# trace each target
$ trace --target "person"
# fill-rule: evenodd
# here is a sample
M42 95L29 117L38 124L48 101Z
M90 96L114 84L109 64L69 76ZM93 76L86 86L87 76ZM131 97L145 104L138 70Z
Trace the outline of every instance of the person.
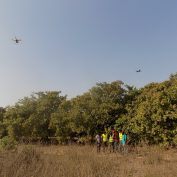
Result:
M109 135L109 151L112 152L113 151L114 153L114 141L113 136L114 138L114 133L111 131Z
M123 153L126 153L127 151L126 140L127 142L127 136L125 132L123 130L122 135L122 149Z
M122 135L122 145L125 146L127 138L127 136L125 132L123 130Z
M97 147L97 151L99 154L101 147L101 137L100 133L96 133L98 134L95 136Z
M116 130L113 131L114 135L113 137L114 141L114 151L117 151L118 150L119 138L118 131Z
M118 134L119 138L119 151L123 150L122 149L122 129L119 130L119 136Z
M107 146L108 136L108 135L105 130L104 133L101 135L103 144L103 151L104 153Z

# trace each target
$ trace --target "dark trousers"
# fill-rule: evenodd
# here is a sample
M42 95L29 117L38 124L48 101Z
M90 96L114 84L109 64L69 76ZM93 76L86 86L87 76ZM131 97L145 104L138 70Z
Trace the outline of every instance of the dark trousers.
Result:
M107 148L107 142L103 142L103 151L104 153Z
M109 150L110 152L114 152L114 142L109 142Z
M99 154L101 147L101 143L97 143L97 151Z

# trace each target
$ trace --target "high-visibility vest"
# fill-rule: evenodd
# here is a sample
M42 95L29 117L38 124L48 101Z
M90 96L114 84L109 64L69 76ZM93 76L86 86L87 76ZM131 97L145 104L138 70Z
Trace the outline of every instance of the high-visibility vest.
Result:
M122 133L123 132L120 132L119 135L119 140L122 141L122 136L123 138Z
M109 141L110 143L115 141L113 139L114 134L112 134L111 136L110 134Z
M103 142L106 142L107 140L107 134L102 134Z

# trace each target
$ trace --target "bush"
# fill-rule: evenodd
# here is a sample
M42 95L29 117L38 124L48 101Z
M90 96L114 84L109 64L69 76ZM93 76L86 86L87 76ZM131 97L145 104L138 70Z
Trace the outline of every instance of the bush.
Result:
M175 135L175 137L173 139L173 143L176 147L177 145L177 135Z
M17 143L14 139L8 136L6 136L1 139L0 140L0 148L3 149L7 150L14 149L16 147Z

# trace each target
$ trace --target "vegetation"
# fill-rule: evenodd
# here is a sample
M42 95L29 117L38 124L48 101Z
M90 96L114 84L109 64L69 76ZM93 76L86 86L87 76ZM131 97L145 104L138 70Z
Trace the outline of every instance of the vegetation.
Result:
M0 176L3 177L70 177L113 177L117 176L122 177L158 177L156 176L165 177L172 177L176 176L177 172L176 164L177 160L177 153L175 149L171 149L167 151L165 151L159 147L154 146L146 147L139 147L131 150L131 152L126 155L123 155L119 153L96 153L96 148L92 146L38 146L28 146L26 147L18 146L18 149L14 151L6 151L0 152Z
M49 142L55 139L59 143L67 142L76 140L84 142L89 141L93 138L98 131L102 131L106 128L114 127L118 129L121 128L128 132L129 142L136 144L143 142L150 144L159 144L167 146L172 145L177 145L177 74L174 74L166 81L159 83L151 83L140 89L126 85L121 81L115 81L111 83L98 83L87 92L82 95L76 97L69 100L66 96L62 96L60 91L52 91L35 93L18 101L15 105L4 108L0 108L0 147L5 146L9 141L12 146L19 142L33 142L38 141L45 142Z

